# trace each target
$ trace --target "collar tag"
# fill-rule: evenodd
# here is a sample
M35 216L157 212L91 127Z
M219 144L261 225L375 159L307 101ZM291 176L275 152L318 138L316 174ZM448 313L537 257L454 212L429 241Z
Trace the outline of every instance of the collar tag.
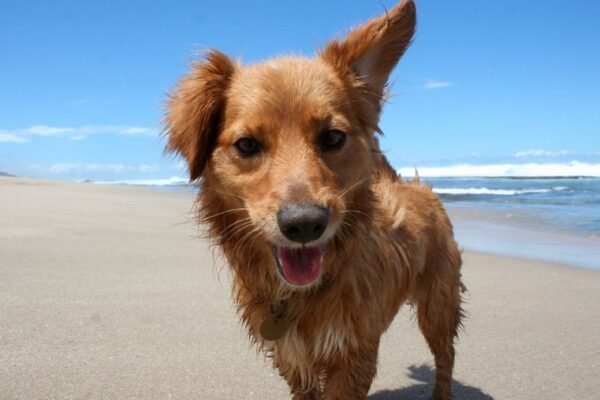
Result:
M271 311L262 322L260 328L260 333L263 339L269 341L274 341L279 339L285 335L290 325L290 318L287 308L287 301L283 301L278 307L274 305L271 306Z

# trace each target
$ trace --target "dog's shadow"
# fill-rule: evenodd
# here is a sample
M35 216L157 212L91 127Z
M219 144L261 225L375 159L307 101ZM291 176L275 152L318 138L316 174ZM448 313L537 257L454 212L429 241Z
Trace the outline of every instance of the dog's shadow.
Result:
M368 400L412 400L429 399L433 389L433 384L435 380L435 372L429 365L424 365L418 366L414 365L409 368L409 377L420 382L407 387L394 390L382 390L368 396ZM463 400L493 400L493 397L483 392L478 388L466 385L454 380L452 385L453 398Z

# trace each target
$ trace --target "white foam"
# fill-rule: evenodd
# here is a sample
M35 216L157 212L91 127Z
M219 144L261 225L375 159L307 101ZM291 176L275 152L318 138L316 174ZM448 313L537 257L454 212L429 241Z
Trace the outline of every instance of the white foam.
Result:
M106 181L96 181L93 183L102 184L111 184L128 185L151 186L163 186L182 185L186 185L189 183L189 179L179 177L173 177L165 179L150 179L128 180Z
M433 188L433 192L440 194L463 195L495 195L508 196L521 194L538 193L547 193L552 191L549 189L519 189L521 190L513 189L491 189L483 187L484 188Z
M600 177L600 164L596 164L574 161L567 163L542 163L506 164L492 164L482 165L462 164L440 167L423 167L417 166L403 167L398 170L398 173L405 177L411 177L415 175L415 168L417 169L419 176L424 177L551 177L555 176L566 177L581 176Z

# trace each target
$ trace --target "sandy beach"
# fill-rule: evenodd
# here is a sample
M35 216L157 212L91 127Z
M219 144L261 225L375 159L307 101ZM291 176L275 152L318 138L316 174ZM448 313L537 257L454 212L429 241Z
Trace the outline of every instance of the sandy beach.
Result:
M0 177L0 399L287 399L287 387L260 354L250 347L231 304L228 272L220 259L215 260L193 221L191 193L163 192L142 188L76 183L65 183ZM466 295L468 317L457 348L454 390L455 399L598 399L600 376L600 271L590 270L466 251L464 255L463 277L469 291ZM384 337L380 351L379 371L371 390L370 400L428 398L433 380L432 357L413 320L411 309L405 306Z

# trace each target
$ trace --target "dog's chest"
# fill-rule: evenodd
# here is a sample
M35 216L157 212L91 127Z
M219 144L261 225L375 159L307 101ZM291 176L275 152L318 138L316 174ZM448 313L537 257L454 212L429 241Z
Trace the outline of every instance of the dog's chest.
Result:
M298 322L294 322L281 340L277 344L277 354L280 359L290 366L295 366L299 368L306 365L315 365L327 362L328 359L335 358L343 358L349 348L356 341L351 339L351 333L342 321L334 318L317 325L313 324L307 325Z

